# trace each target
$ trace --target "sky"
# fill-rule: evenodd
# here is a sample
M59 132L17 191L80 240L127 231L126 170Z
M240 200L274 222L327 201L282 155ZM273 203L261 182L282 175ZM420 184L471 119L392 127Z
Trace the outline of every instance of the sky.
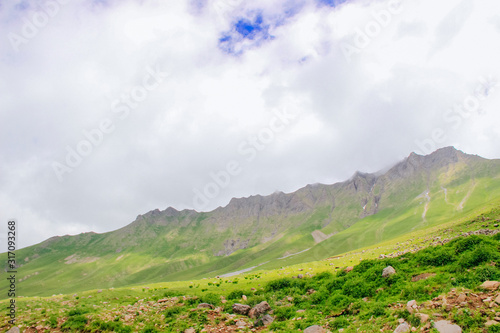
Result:
M169 207L207 211L226 205L231 198L282 191L288 193L312 183L330 184L350 178L356 171L373 172L389 167L413 152L428 154L440 147L453 146L465 152L489 158L500 158L500 65L500 5L497 0L170 0L14 0L0 3L0 215L2 244L6 239L7 221L15 219L18 225L18 247L33 245L55 235L113 231L130 223L140 214Z

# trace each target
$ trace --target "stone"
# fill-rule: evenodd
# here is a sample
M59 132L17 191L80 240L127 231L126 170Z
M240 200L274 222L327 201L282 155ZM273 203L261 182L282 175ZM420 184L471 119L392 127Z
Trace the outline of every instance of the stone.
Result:
M314 326L307 327L304 331L304 333L324 333L325 331L321 326L317 325L312 325Z
M267 314L261 318L257 320L254 324L254 326L260 326L260 324L267 326L274 322L274 318Z
M158 300L158 303L164 303L169 301L167 300L169 299L166 298Z
M15 326L13 327L6 332L7 333L20 333L20 329L17 327Z
M463 293L461 293L457 298L457 302L460 303L465 302L467 300L467 296Z
M500 304L500 294L495 298L495 302L498 304Z
M412 282L416 282L421 280L425 280L436 275L435 273L425 273L412 277Z
M429 319L430 318L429 315L420 313L418 313L414 315L420 318L421 323L426 323Z
M485 325L487 327L499 324L499 322L495 320L490 320L486 322Z
M193 328L189 328L185 330L184 333L196 333L196 330Z
M416 308L417 308L417 304L415 300L410 300L412 301L408 301L406 306L408 311L412 314L414 313Z
M206 303L201 303L196 307L199 309L204 309L202 308L210 309L214 309L214 306L210 304Z
M434 322L434 328L436 328L438 332L443 333L462 333L462 330L458 325L452 324L448 321L444 320L442 320Z
M232 307L233 313L243 315L248 315L251 309L251 307L247 305L236 303L235 305L234 303Z
M500 282L496 281L485 281L484 283L480 285L480 288L490 290L497 290L500 285Z
M409 327L408 323L405 322L401 324L394 330L394 333L400 333L409 332L410 330L410 325Z
M382 273L382 277L386 278L394 274L396 274L396 270L391 266L389 266L385 268Z
M246 295L242 295L242 300L246 301L247 300L247 296Z
M297 278L302 279L304 277L303 274L298 274Z
M410 330L410 325L407 324L409 323L401 323L394 331L394 333L400 333L409 332Z
M265 301L263 301L250 310L248 314L250 318L257 318L269 311L271 308L267 302Z
M245 322L241 320L240 320L238 321L237 321L235 325L238 327L245 327L247 325L246 322Z
M348 273L352 271L353 269L353 268L351 265L349 268L348 266L345 270L346 273Z

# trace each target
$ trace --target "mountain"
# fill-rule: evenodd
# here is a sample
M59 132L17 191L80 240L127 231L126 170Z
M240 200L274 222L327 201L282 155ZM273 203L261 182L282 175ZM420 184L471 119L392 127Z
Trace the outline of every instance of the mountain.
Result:
M170 207L163 211L155 210L139 216L130 224L118 230L104 234L88 233L75 236L54 237L36 245L18 251L19 291L24 295L46 295L90 289L114 287L144 283L192 279L219 275L253 267L274 268L297 263L317 260L391 239L417 229L423 229L460 218L494 202L500 202L500 160L489 160L447 147L426 156L412 154L387 171L373 174L357 172L347 181L330 185L318 184L306 186L293 193L278 192L271 195L232 199L226 207L220 207L210 212L180 211ZM0 281L1 292L7 289L6 282Z

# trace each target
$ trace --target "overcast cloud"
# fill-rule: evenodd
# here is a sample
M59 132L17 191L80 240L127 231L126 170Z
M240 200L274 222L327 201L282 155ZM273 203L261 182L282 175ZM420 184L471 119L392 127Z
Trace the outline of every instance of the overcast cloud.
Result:
M375 173L414 152L427 153L436 148L452 145L464 151L490 158L500 158L500 86L495 87L500 75L500 6L497 0L353 0L349 1L315 0L191 0L173 1L143 0L113 1L13 0L0 5L0 221L16 218L20 226L20 246L29 246L55 235L111 231L132 222L138 214L170 206L207 211L227 204L232 197L295 191L309 183L333 183L350 177L357 170ZM219 184L211 179L219 174ZM194 194L204 192L204 200Z

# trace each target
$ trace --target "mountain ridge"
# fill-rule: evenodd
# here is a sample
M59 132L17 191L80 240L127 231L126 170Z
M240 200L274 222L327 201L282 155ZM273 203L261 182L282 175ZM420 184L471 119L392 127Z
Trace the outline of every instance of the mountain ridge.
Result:
M139 216L132 222L117 230L102 234L88 233L72 236L53 237L39 244L20 250L18 256L27 275L38 273L36 282L23 281L23 289L38 295L38 289L50 290L60 288L64 276L74 275L75 280L82 281L82 288L129 285L141 281L155 282L181 280L222 274L260 265L264 269L294 263L317 260L400 236L413 230L440 224L459 217L494 200L500 201L500 160L488 160L447 147L425 156L412 154L384 172L374 173L355 172L350 179L332 184L310 184L290 193L276 192L266 196L254 195L244 198L233 198L226 206L205 212L169 207L162 211L155 209Z

